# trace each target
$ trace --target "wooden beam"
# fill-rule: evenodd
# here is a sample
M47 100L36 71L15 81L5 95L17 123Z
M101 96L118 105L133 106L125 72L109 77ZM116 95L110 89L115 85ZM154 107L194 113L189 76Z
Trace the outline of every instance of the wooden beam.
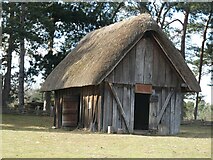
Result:
M130 115L130 126L131 130L130 130L132 134L134 131L134 106L135 108L134 104L135 100L135 95L133 85L131 85L130 90L130 100L131 98L130 107L131 112Z
M112 83L107 82L108 85L112 94L115 99L117 103L117 106L119 111L122 116L123 119L128 132L129 134L130 132L130 128L127 120L126 115L124 111L121 103L118 96L116 91L113 86Z
M174 91L175 90L171 91L167 97L165 102L161 110L159 115L157 117L157 125L158 125L162 117L164 112L165 112L165 110L167 107L172 95L173 95Z
M137 83L136 85L135 83L135 93L151 94L152 94L152 85L145 84L141 84Z

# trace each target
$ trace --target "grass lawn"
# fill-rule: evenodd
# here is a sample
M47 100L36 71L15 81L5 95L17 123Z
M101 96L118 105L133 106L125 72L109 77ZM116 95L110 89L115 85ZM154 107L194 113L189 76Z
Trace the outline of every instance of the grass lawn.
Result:
M2 157L5 158L75 158L73 157L84 158L86 157L91 158L114 158L118 157L133 158L138 158L142 157L151 158L211 158L211 126L204 126L200 124L190 124L181 126L181 132L176 136L150 136L119 134L110 134L90 133L86 131L81 131L77 130L71 131L67 131L59 129L51 129L52 122L52 118L43 116L3 115L2 128L1 137L2 135Z

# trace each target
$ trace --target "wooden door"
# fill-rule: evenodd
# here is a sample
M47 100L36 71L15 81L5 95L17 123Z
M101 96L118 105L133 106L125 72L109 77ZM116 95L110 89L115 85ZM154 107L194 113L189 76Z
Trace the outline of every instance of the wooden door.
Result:
M80 99L79 96L74 95L71 95L63 97L63 101L62 116L62 126L65 127L76 127L78 123L78 117L79 107L79 103Z

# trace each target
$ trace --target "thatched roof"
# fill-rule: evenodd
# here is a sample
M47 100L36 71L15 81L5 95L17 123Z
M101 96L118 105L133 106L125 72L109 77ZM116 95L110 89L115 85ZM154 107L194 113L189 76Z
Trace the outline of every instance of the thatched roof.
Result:
M146 14L141 14L141 15L101 28L87 34L79 43L76 48L71 51L52 72L47 78L43 85L41 90L44 91L56 90L61 89L73 87L78 87L90 85L96 85L101 83L117 64L125 55L132 46L136 42L141 38L146 31L153 31L159 40L163 48L165 48L165 53L168 58L174 66L177 71L187 85L190 91L200 91L200 87L197 82L193 74L184 61L184 60L178 51L167 37L158 26L156 22L152 19L150 15Z

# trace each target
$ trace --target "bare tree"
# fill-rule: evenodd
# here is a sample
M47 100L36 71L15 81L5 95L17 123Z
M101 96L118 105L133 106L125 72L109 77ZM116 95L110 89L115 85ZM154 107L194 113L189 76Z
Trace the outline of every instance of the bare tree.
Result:
M12 53L14 50L14 38L13 34L14 34L12 29L10 29L8 34L9 36L8 43L8 47L6 51L6 55L5 59L6 63L6 68L7 70L4 76L3 85L4 83L3 88L2 100L3 112L6 109L8 104L9 98L11 87L11 77L12 61ZM11 5L13 5L12 3L8 8L8 10L10 14L8 14L8 19L14 19L14 12L12 7L15 7Z
M204 51L205 43L207 39L206 37L208 28L211 20L212 14L212 12L210 12L209 16L204 29L203 35L202 46L201 44L200 59L199 69L198 76L198 83L200 84L202 73L203 59ZM196 100L194 114L194 118L196 121L197 117L198 110L199 96L199 92L197 92L196 95Z
M19 108L19 112L22 113L24 108L24 66L25 50L25 46L24 39L25 39L23 34L21 34L20 37L20 45L19 62L19 80L18 97L19 102L18 104ZM25 3L21 3L21 7L20 20L20 29L24 31L25 12Z

